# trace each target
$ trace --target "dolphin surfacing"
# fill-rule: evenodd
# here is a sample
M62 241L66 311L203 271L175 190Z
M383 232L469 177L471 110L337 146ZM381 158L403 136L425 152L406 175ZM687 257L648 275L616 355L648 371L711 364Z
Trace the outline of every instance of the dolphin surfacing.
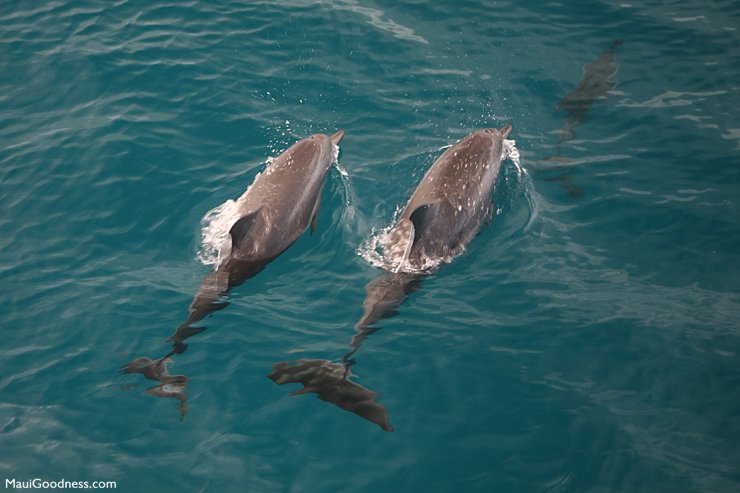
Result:
M447 262L460 253L481 228L482 224L491 218L493 211L492 194L497 181L504 152L503 141L510 133L513 127L506 125L500 129L488 128L472 133L452 146L438 158L427 172L406 205L397 222L390 232L390 242L385 256L397 261L394 271L407 270L425 272L437 266L442 262Z
M172 377L165 371L171 355L183 353L187 348L186 339L206 329L193 325L216 311L224 308L229 304L222 299L233 288L259 273L266 265L284 252L309 228L314 232L324 186L329 169L337 157L338 146L344 135L342 129L331 136L316 134L297 142L277 157L259 174L241 197L237 200L238 218L230 228L229 237L230 246L222 252L222 259L214 270L204 278L190 305L188 317L167 340L172 343L172 350L160 359L139 358L121 367L121 373L141 373L150 379L159 381L161 385L150 389L150 395L165 396L159 388L172 387ZM181 402L182 415L187 411L185 391L187 377L178 374L176 381L179 387L176 395L169 393L167 397L176 396Z
M173 343L173 352L182 353L187 347L182 341L204 329L192 325L212 313L228 305L221 299L232 289L258 273L296 241L310 226L312 234L315 229L323 188L328 171L336 156L335 148L343 138L344 132L340 131L331 136L316 134L297 142L277 157L253 182L238 200L239 217L229 230L230 249L212 273L204 279L190 306L188 317L168 340Z
M352 381L351 367L356 364L354 356L368 336L379 330L378 322L394 316L410 294L420 288L421 280L444 262L448 262L463 250L493 214L493 193L505 154L503 143L513 128L507 125L500 129L490 128L474 132L452 146L433 163L410 198L388 236L389 240L383 247L387 273L367 283L362 315L355 325L348 352L337 362L318 359L300 359L292 365L288 362L275 363L268 377L278 384L299 383L305 386L293 394L315 393L318 397L377 425L384 431L393 431L386 408L376 401L377 393Z

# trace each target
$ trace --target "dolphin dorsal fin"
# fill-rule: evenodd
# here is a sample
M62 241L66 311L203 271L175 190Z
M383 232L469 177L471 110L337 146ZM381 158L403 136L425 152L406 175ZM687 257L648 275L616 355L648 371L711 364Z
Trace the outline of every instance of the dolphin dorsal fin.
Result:
M413 247L419 241L439 208L439 202L435 202L430 204L425 204L416 208L412 213L409 218L413 224L414 230Z
M245 245L248 233L255 223L261 209L259 209L238 219L231 228L229 233L232 241L232 254L242 249Z
M336 145L339 145L345 133L343 130L340 130L330 136L330 140Z

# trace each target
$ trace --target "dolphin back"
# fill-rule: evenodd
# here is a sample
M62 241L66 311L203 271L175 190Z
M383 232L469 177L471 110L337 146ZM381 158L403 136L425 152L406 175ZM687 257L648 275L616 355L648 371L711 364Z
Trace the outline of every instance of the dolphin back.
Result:
M492 207L492 193L498 178L502 158L504 157L503 142L512 132L512 125L504 125L500 129L490 128L479 130L460 140L441 155L429 169L406 205L398 221L391 230L387 244L383 245L384 255L395 266L395 270L424 271L449 261L463 250L467 244L477 233L486 219L491 217Z
M291 245L310 226L314 228L328 171L336 156L336 147L345 134L341 130L331 136L316 134L297 142L273 160L263 172L259 174L239 201L243 215L234 226L240 226L231 232L233 249L231 255L240 260L266 260L275 258Z

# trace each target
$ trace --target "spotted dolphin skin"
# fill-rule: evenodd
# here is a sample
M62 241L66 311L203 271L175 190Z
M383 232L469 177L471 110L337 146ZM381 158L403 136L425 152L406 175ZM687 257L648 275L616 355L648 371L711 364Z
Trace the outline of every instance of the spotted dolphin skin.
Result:
M461 251L478 232L485 221L491 218L493 210L492 193L497 181L502 160L505 156L503 142L513 129L509 124L500 129L488 128L474 132L456 143L438 158L425 175L404 208L397 222L390 232L391 242L389 255L400 259L395 270L425 271L441 262L450 260Z
M349 351L337 362L318 359L300 359L293 366L288 362L275 363L268 377L278 384L300 383L304 387L293 394L315 393L318 398L355 414L377 425L384 431L393 431L386 408L376 401L378 394L352 380L351 367L356 364L355 355L367 337L379 329L378 322L393 316L411 293L419 289L423 278L443 262L448 261L461 252L491 217L493 209L492 194L497 181L504 153L503 140L510 134L512 127L508 124L500 129L489 128L474 132L452 146L436 160L424 177L407 203L398 220L389 233L390 242L384 248L384 256L389 260L385 274L367 284L362 316L354 326L355 333L349 345Z

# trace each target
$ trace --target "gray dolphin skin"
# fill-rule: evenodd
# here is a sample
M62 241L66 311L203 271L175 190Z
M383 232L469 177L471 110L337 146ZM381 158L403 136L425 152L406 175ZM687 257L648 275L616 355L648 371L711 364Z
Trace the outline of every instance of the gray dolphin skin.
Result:
M378 322L396 315L400 307L412 292L420 288L422 279L443 262L447 262L460 253L491 218L493 210L492 197L504 156L503 141L510 134L512 127L507 125L500 129L489 128L474 132L452 146L435 161L421 181L390 232L390 244L386 255L398 260L397 265L387 267L388 272L368 283L361 317L355 325L349 350L338 362L316 359L301 359L292 366L287 362L276 363L268 377L278 384L301 383L305 387L293 394L312 392L322 399L378 425L383 431L392 431L386 407L376 402L377 393L352 381L351 367L356 363L354 356L367 337L378 330Z
M230 231L231 247L229 254L219 264L214 271L204 279L190 306L189 316L168 340L172 342L174 353L182 353L187 347L182 341L204 329L191 325L228 305L221 299L231 289L260 272L264 266L281 254L299 238L310 225L312 234L315 229L323 188L328 171L335 158L334 145L338 146L345 132L340 131L331 136L320 134L313 135L296 143L277 157L265 170L257 176L246 192L238 201L240 218L235 222Z
M184 389L187 383L187 377L180 375L172 377L165 371L171 355L183 353L187 348L186 339L205 330L205 328L192 326L210 314L227 306L223 298L232 289L258 273L271 261L283 253L310 227L314 232L324 186L329 169L336 158L336 148L345 134L341 130L331 136L316 134L297 142L272 161L262 173L258 174L247 190L237 201L239 218L229 230L231 248L212 272L204 278L190 305L188 317L167 341L172 342L172 351L158 360L139 358L121 367L121 373L141 373L150 379L159 381L161 385L148 390L151 395L173 397L180 399L182 414L187 409ZM178 386L176 395L160 390L173 388L173 377Z

